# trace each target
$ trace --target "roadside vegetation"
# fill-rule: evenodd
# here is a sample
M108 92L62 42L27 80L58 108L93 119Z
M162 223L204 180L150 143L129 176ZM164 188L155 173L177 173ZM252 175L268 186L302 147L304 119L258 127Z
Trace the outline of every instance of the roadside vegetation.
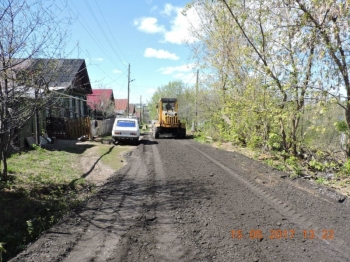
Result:
M350 196L350 161L343 157L336 157L331 155L329 151L324 151L318 150L310 151L310 157L305 156L303 157L286 156L283 152L274 150L266 151L259 148L249 147L228 141L218 140L206 135L205 132L194 132L194 138L197 142L209 144L220 149L228 151L234 151L263 163L277 170L285 172L292 178L302 177L308 179L313 180L317 183L330 187L345 195Z
M19 252L30 242L36 239L41 233L49 228L59 220L72 209L76 207L96 192L96 187L83 178L84 172L80 162L81 155L88 149L98 145L98 153L101 157L100 161L116 170L122 167L122 153L130 149L127 147L119 147L114 150L110 151L110 145L97 144L84 144L77 146L68 147L63 150L49 150L38 147L28 151L14 154L8 159L8 164L9 178L7 182L0 181L0 204L1 208L0 217L0 262L2 257L5 261Z
M151 101L152 106L161 97L177 97L179 101L179 118L187 121L187 131L196 131L197 139L204 141L208 140L219 145L230 145L265 163L281 170L289 172L292 177L302 176L337 188L349 196L350 116L350 77L349 73L350 59L350 17L348 1L282 1L270 0L261 2L233 0L192 0L183 11L183 15L196 13L197 17L196 23L192 23L191 34L197 40L188 43L192 50L192 57L197 61L189 67L194 73L199 70L198 83L190 85L174 81L157 89ZM150 107L151 114L154 118L154 108Z

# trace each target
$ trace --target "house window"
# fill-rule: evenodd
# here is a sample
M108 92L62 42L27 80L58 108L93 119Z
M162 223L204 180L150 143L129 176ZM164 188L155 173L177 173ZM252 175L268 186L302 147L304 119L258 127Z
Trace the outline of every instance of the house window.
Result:
M78 99L78 97L75 97L75 106L76 118L80 118L79 106L79 102L80 102Z
M65 108L61 108L59 109L60 111L60 115L62 118L66 117L65 112Z
M82 101L80 101L80 111L83 118L85 114L84 113L84 102ZM80 97L83 99L84 99L84 97Z
M69 99L69 110L70 114L69 114L71 119L72 118L74 117L73 110L74 110L73 107L73 100L71 96Z

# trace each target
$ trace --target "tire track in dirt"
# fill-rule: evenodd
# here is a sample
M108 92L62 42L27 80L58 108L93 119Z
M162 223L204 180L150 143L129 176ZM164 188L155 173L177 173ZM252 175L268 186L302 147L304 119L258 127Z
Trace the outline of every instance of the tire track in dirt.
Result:
M174 208L172 204L171 190L167 186L164 168L163 167L157 147L154 144L152 147L154 159L155 167L156 180L157 184L156 196L158 204L156 205L157 223L155 228L156 230L157 252L155 255L156 261L185 261L187 256L188 257L195 255L187 248L183 244L181 239L178 234L178 232L175 227L174 216Z
M328 244L321 239L313 241L302 237L302 229L308 228L321 221L300 210L309 204L299 203L307 198L306 193L295 190L294 198L277 191L286 190L289 185L278 179L268 188L256 181L255 175L241 168L250 166L251 162L246 159L187 140L163 139L155 141L147 140L147 135L142 143L126 156L128 164L112 176L101 188L95 196L56 225L12 261L78 261L147 261L233 261L238 262L257 261L348 261L345 232ZM322 214L330 210L339 211L325 222L316 225L318 229L342 217L346 220L334 225L334 229L338 230L346 225L348 210L338 205L335 210L329 201L324 211L315 210L315 214ZM298 229L300 233L293 238L275 240L267 238L270 229ZM250 239L251 229L261 229L264 233L264 239ZM232 230L242 230L244 237L240 239L230 236ZM320 208L324 203L315 198L310 201L310 206ZM267 170L253 163L252 167L262 174Z
M126 165L113 176L98 193L79 208L73 211L62 220L49 230L35 242L11 261L31 261L36 262L45 261L106 261L112 256L116 246L118 245L123 235L134 222L135 214L139 209L139 203L142 198L142 190L138 195L131 192L137 192L137 184L143 184L137 181L140 173L141 163L140 149L136 149L126 156L128 158L133 158L133 165Z
M134 159L133 164L125 174L122 179L116 180L107 184L107 186L101 194L103 197L101 198L102 202L99 206L99 209L93 215L92 219L87 222L89 223L84 235L80 238L73 250L66 257L65 261L107 261L114 253L115 247L119 245L123 235L133 223L135 214L140 208L138 204L142 196L134 192L139 192L138 182L139 176L142 171L140 155L138 150L134 150L132 156ZM96 208L92 202L91 209ZM89 205L85 208L89 209Z
M181 141L182 144L192 148L193 149L229 174L235 179L236 179L246 187L258 197L263 199L283 216L287 216L289 220L300 228L300 229L311 228L315 231L321 232L323 228L321 228L316 225L309 219L308 219L289 206L281 200L269 194L265 188L261 188L256 181L250 180L245 177L240 175L217 160L207 154L201 150L195 147L186 141ZM342 239L338 237L331 240L322 239L324 243L328 244L324 247L328 250L328 252L333 254L334 261L349 261L350 252L350 248L346 242Z
M136 223L130 227L126 233L122 237L121 242L114 252L114 256L107 261L186 261L185 257L190 255L189 250L183 245L176 228L174 227L173 210L171 195L171 188L167 184L163 167L160 159L158 150L155 144L145 144L144 162L147 167L147 179L144 184L144 199Z

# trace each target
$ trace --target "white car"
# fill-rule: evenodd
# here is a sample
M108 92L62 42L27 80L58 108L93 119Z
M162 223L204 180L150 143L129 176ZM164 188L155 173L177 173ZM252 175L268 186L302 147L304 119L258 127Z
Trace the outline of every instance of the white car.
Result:
M116 118L113 125L112 133L112 137L115 143L117 142L126 141L130 141L135 143L136 144L138 143L140 135L139 124L137 119L133 118Z

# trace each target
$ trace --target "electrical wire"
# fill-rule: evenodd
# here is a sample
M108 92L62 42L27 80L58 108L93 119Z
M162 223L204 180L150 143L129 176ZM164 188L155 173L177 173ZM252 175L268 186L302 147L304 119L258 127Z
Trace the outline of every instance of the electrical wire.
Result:
M95 2L104 21L107 28L108 28L109 32L113 39L115 44L119 50L121 54L125 60L126 62L127 60L120 48L110 28L108 23L107 22L104 17L104 15L103 15L97 0L95 0Z
M110 55L108 55L104 48L102 46L97 39L98 39L97 37L93 35L93 33L89 32L92 30L88 30L86 26L83 23L88 24L82 16L82 21L83 19L84 23L82 22L78 16L77 15L77 20L89 35L91 38L99 48L109 60L112 64L113 64L118 68L119 68L119 64L118 66L113 59L112 59ZM74 5L72 1L71 3L76 10L79 15L79 11L75 5ZM76 15L68 3L68 7L74 15ZM123 62L122 64L125 66L125 65Z

